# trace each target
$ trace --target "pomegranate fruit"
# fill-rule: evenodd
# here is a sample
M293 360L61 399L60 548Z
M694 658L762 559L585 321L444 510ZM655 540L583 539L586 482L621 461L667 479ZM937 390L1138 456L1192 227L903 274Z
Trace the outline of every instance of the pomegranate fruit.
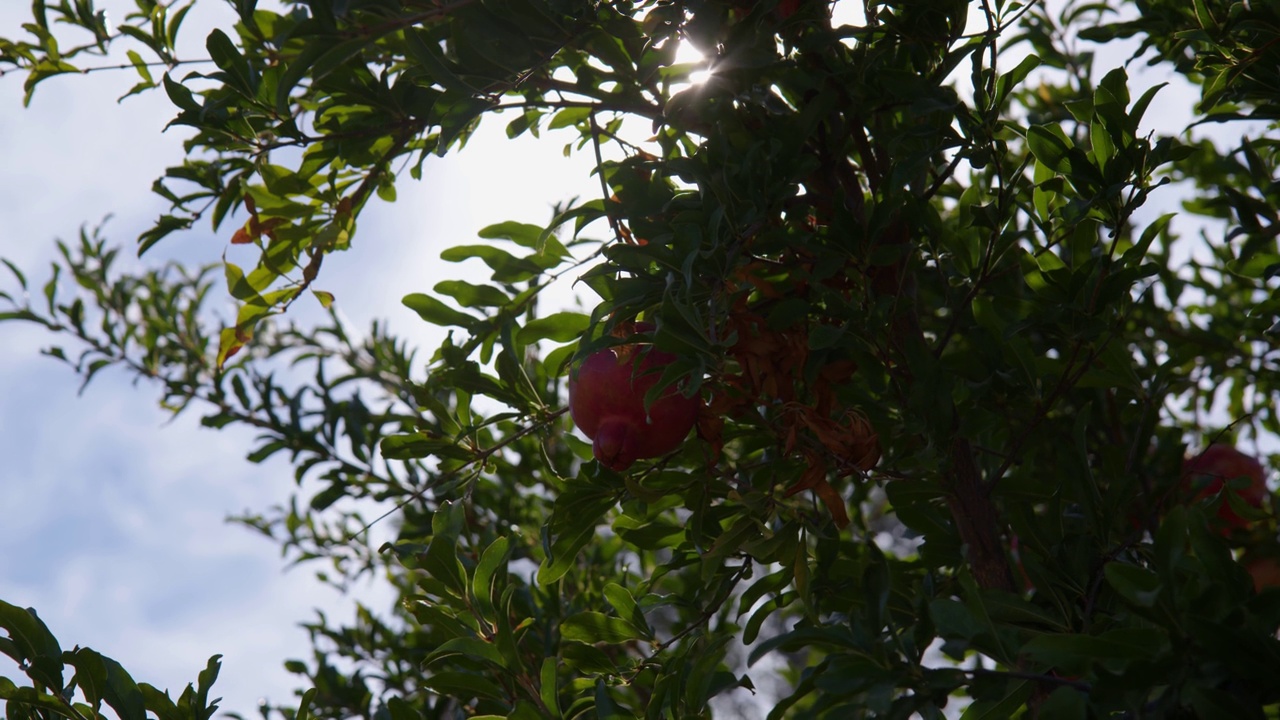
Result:
M1181 481L1185 493L1193 493L1192 502L1199 501L1220 491L1226 481L1242 476L1247 477L1250 483L1246 488L1232 491L1252 507L1261 507L1267 491L1263 466L1254 458L1224 444L1213 444L1201 453L1185 461ZM1218 518L1227 532L1248 527L1249 521L1239 516L1225 499L1218 509Z
M573 422L593 443L593 455L600 464L619 472L629 468L637 459L658 457L674 450L682 443L695 423L700 405L699 399L684 397L673 387L667 389L646 411L644 397L660 378L662 368L674 360L674 356L654 349L641 350L632 345L602 350L590 356L571 375L569 383L569 407ZM638 325L637 330L648 329Z
M1280 586L1280 560L1270 556L1263 556L1253 558L1245 562L1244 566L1253 578L1255 591L1260 592L1265 589Z

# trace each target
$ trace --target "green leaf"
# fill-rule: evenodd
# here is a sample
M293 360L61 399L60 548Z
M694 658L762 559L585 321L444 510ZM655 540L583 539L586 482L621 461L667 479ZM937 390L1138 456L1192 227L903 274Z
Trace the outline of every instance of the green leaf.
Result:
M558 264L558 260L546 260L542 265L529 258L518 258L502 249L487 245L468 245L452 247L440 253L442 259L449 262L459 262L472 258L479 258L493 271L491 279L497 282L508 283L524 282L542 273L546 268Z
M415 312L426 322L440 326L458 326L466 328L473 327L479 323L480 319L463 312L451 308L436 298L420 293L414 293L404 297L402 303L407 307Z
M304 175L288 167L269 163L263 163L257 166L258 173L266 190L278 203L291 195L308 196L314 189L312 182ZM267 202L260 202L259 206L266 206ZM296 213L290 213L284 217L296 215Z
M638 716L631 710L616 703L611 696L604 680L600 679L596 681L595 695L596 720L634 720Z
M1023 651L1030 657L1069 674L1085 674L1092 662L1102 663L1111 672L1121 672L1130 662L1138 660L1151 660L1168 651L1170 643L1167 635L1161 629L1129 627L1117 629L1097 635L1073 634L1058 634L1037 636L1023 646Z
M33 687L19 687L6 678L0 676L0 699L7 702L6 708L8 720L25 720L29 718L61 718L66 716L66 705L60 698L49 693L40 691ZM20 711L28 708L39 708L45 711L47 715L24 714Z
M169 100L181 110L191 111L196 114L200 109L200 103L188 88L165 73L163 78L165 94L169 94ZM173 120L170 125L178 121Z
M423 559L423 568L432 578L441 582L458 597L466 597L466 571L457 555L457 537L452 535L434 535L429 544Z
M1218 23L1210 11L1208 6L1205 0L1193 0L1193 5L1195 16L1201 28L1213 34L1217 33L1219 28Z
M475 457L473 453L453 440L425 433L411 433L384 437L380 444L380 450L387 459L404 460L436 457L468 461Z
M1050 201L1056 199L1057 194L1054 190L1053 183L1061 185L1061 180L1057 179L1053 171L1046 165L1037 160L1034 164L1033 173L1034 188L1033 193L1033 205L1036 211L1037 218L1042 222L1047 222L1050 218Z
M478 285L460 280L448 280L438 283L434 288L435 292L454 298L462 307L475 308L503 307L511 302L511 297L498 288L488 285Z
M230 262L224 262L224 273L229 294L236 299L245 302L261 298L260 293L267 285L255 286L240 267Z
M62 651L57 640L34 611L12 605L0 600L0 628L4 629L30 667L27 672L32 678L49 688L59 690L64 688Z
M543 317L533 319L525 323L516 334L516 341L523 345L529 345L544 339L549 339L558 343L562 343L577 339L589 328L590 318L585 314L569 311L562 311Z
M565 666L587 675L601 675L616 674L620 671L618 664L599 648L592 644L564 640L561 645L561 650Z
M474 673L448 671L435 673L421 679L421 684L442 696L456 698L462 700L473 698L496 700L505 700L507 697L504 691L495 683L481 675Z
M565 108L556 113L548 125L548 129L555 129L574 126L590 117L592 110L588 107L572 107Z
M1123 67L1118 67L1111 70L1103 77L1094 93L1094 111L1113 138L1123 138L1129 122L1126 112L1130 99L1127 84L1127 73Z
M437 83L446 89L464 95L471 95L478 92L477 88L461 79L444 55L437 40L429 36L425 29L411 28L405 35L408 52L419 66Z
M178 40L178 33L188 12L192 9L195 4L195 0L192 0L185 5L179 8L171 14L167 24L164 30L164 41L167 48L171 50L175 48ZM170 10L175 6L169 5Z
M1036 54L1029 54L1014 68L997 79L995 106L1000 108L1012 90L1022 83L1030 72L1040 66L1041 60Z
M1026 681L1021 681L1009 685L1003 697L997 700L977 700L961 714L961 720L1003 720L1014 717L1018 711L1022 708L1034 689L1033 683Z
M1070 152L1070 142L1060 128L1055 125L1036 125L1029 128L1027 132L1027 140L1029 148L1037 161L1058 174L1067 174L1071 172L1071 166L1068 159Z
M505 662L501 654L495 645L475 637L462 637L451 639L429 654L423 662L423 667L428 667L438 660L454 655L463 655L470 658L487 662L499 667L505 667Z
M139 683L138 687L145 700L147 710L154 714L158 720L190 720L189 714L182 712L167 694L146 683Z
M1122 259L1125 265L1135 267L1144 260L1154 240L1167 228L1169 223L1176 213L1165 213L1144 228L1139 240L1123 254Z
M481 558L474 571L472 582L472 591L476 601L477 609L486 620L494 622L497 616L497 611L494 603L492 581L495 573L507 563L510 545L510 539L505 536L498 536L483 552Z
M1061 720L1085 720L1089 717L1088 710L1088 694L1075 688L1063 686L1054 690L1040 707L1039 717L1048 719Z
M1169 83L1159 83L1147 89L1132 106L1129 111L1128 118L1128 131L1131 136L1136 136L1140 122L1146 111L1150 103L1158 92Z
M761 578L755 582L743 592L739 600L738 611L739 616L746 614L766 595L775 595L792 582L794 571L787 566L777 571Z
M1020 626L1039 626L1050 629L1055 632L1065 632L1071 629L1070 624L1058 613L1028 601L1017 595L992 592L984 595L984 604L993 620L999 622L1016 624Z
M1118 562L1111 562L1104 567L1104 575L1108 582L1119 595L1134 605L1146 608L1153 607L1158 599L1162 588L1162 584L1157 574L1139 566Z
M422 720L422 713L415 707L400 697L394 696L387 699L386 703L386 707L391 720ZM474 689L468 692L476 692ZM480 694L475 697L483 697ZM434 677L440 677L440 674ZM459 674L470 675L464 673Z
M333 294L326 291L311 289L313 295L324 309L330 309L335 299Z
M4 264L15 277L18 281L20 286L24 292L27 288L27 281L25 276L19 269L19 268L10 261L6 259L0 258L0 262Z
M475 363L469 363L460 367L452 367L440 370L436 376L441 382L475 395L484 395L513 407L522 407L525 402L521 395L500 379L488 374L481 372L479 365Z
M293 720L310 720L311 716L311 708L318 690L314 688L310 688L303 693Z
M64 654L64 662L77 670L71 682L78 687L88 703L98 712L104 699L108 694L107 681L107 667L102 656L89 648L77 648L72 652Z
M499 223L487 226L478 232L479 237L487 239L504 239L509 240L522 247L538 250L545 244L548 230L533 224L509 221Z
M585 523L555 537L555 541L550 543L546 556L540 565L537 575L537 580L540 585L547 585L555 582L565 575L575 562L578 554L594 536L595 522Z
M644 616L630 591L616 583L610 582L604 586L603 593L606 599L613 608L619 617L638 630L647 638L651 638L653 634Z
M234 42L221 29L214 29L206 39L206 47L210 58L224 73L224 81L248 99L253 100L256 94L256 77L247 60L240 53Z
M940 598L930 602L929 611L940 637L947 638L959 638L967 641L972 639L985 630L982 623L978 621L964 604L958 600L947 598Z
M275 100L277 113L284 115L289 112L292 92L311 70L318 59L327 52L331 50L331 45L326 42L312 42L296 55L289 58L276 84L276 93Z
M775 650L791 652L810 647L825 648L848 648L854 646L854 640L850 637L848 629L835 626L814 627L810 626L804 626L767 639L751 650L746 661L749 668L765 655Z
M324 489L312 497L308 504L311 509L319 511L323 511L345 496L347 489L347 483L339 481L333 481Z
M1116 148L1109 130L1115 125L1108 126L1096 121L1091 123L1090 140L1094 158L1099 168L1105 170L1109 161L1115 156Z
M538 583L545 586L558 580L573 566L579 552L595 536L595 529L607 511L617 503L615 491L580 482L571 482L557 498L553 509L551 521L543 528L543 543L547 553L537 573Z
M133 50L128 50L127 55L136 72L137 72L142 80L131 87L129 91L117 100L122 101L126 98L150 89L157 85L145 61L140 54Z
M116 661L106 657L102 657L106 672L106 691L103 699L115 711L120 720L146 720L146 702L141 689L123 667Z
M240 307L237 316L235 326L221 329L217 363L219 368L253 338L256 325L265 318L279 312L278 306L288 303L302 290L296 286L285 288L254 297Z
M540 673L540 696L543 704L550 713L552 718L560 718L562 715L559 704L558 682L558 661L556 657L550 656L544 659Z
M63 60L46 58L38 61L32 65L24 84L24 91L23 106L28 108L37 85L44 80L57 75L69 73L79 73L81 69Z

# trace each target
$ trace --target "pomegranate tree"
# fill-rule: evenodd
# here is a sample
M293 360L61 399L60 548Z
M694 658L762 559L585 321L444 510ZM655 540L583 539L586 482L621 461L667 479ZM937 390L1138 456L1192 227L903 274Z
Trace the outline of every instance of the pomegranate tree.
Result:
M632 344L599 351L587 358L570 376L569 387L570 413L575 424L593 443L593 455L603 466L622 472L638 459L658 457L673 451L682 443L695 423L700 405L699 399L682 396L674 387L669 388L646 409L644 399L661 375L663 368L674 360L674 356L651 348L641 349Z

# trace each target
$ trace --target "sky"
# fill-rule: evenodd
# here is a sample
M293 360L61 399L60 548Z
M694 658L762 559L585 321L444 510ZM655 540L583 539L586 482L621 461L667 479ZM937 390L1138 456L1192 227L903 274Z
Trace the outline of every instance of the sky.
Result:
M159 390L118 371L105 371L79 396L72 371L38 352L52 341L35 327L6 322L0 328L0 600L35 609L66 649L84 645L117 659L137 679L179 694L215 653L225 657L214 695L223 697L222 709L253 716L259 697L290 706L296 682L282 667L284 659L310 657L307 635L297 624L314 619L315 608L338 620L350 616L351 600L318 583L307 566L287 569L274 543L226 520L227 515L285 502L294 488L291 468L283 460L254 465L243 460L253 434L234 427L216 431L199 427L197 412L173 418L158 406ZM83 224L94 225L110 214L105 235L125 247L121 261L138 266L132 242L165 207L149 190L153 180L182 158L180 130L161 131L174 113L162 92L116 101L136 80L131 70L57 78L40 85L29 108L22 109L22 75L0 76L0 255L18 265L37 288L45 280L57 238L73 242ZM399 300L459 271L436 257L448 245L474 241L480 227L507 219L546 224L554 201L595 191L585 158L565 159L561 141L505 143L500 121L486 127L461 158L429 160L423 181L401 180L395 204L373 201L362 216L354 249L327 260L317 286L334 293L341 313L359 331L378 318L425 348L436 336ZM172 257L195 264L219 261L236 224L229 221L215 237L206 224L163 241L144 258L148 264ZM187 20L188 40L202 45L206 28L231 18L223 3L202 2ZM0 6L0 36L12 36L29 11L30 3L2 2ZM379 609L391 602L388 593L359 587L353 593ZM295 305L299 319L316 311L310 298ZM17 677L17 667L0 657L0 676ZM98 2L115 16L132 2ZM0 289L14 290L12 278L0 276Z
M281 458L254 466L243 459L253 435L234 427L218 431L199 428L197 412L174 418L158 407L159 390L118 371L105 372L80 395L71 371L39 353L51 340L34 327L0 324L0 557L0 600L34 608L66 648L81 644L116 658L138 679L178 694L214 653L225 656L214 694L224 697L223 709L251 715L260 697L290 705L296 682L281 666L286 658L310 658L306 634L299 626L320 609L336 620L348 617L351 600L316 582L307 567L288 569L271 542L225 520L228 515L284 502L293 490L292 471ZM162 92L115 101L136 80L131 71L47 80L37 91L30 108L22 109L22 76L0 77L0 254L24 269L33 283L42 283L57 239L74 240L80 228L112 214L105 233L127 248L165 207L149 190L151 181L182 159L181 130L161 131L174 113ZM499 122L488 124L460 157L429 161L422 182L402 179L394 205L374 201L364 213L354 248L327 261L318 286L335 294L341 314L360 330L377 318L426 347L437 337L399 302L404 295L427 290L459 269L436 258L449 245L474 241L477 229L505 219L544 224L555 201L597 192L586 157L563 158L564 136L543 142L507 142ZM149 263L173 257L192 263L217 262L235 225L229 222L217 236L206 226L166 239L144 259ZM197 47L212 24L228 25L231 15L223 3L202 2L187 22L186 35ZM1148 116L1173 124L1190 115L1191 96L1175 89L1159 95ZM0 35L11 35L30 10L28 3L0 2ZM1148 219L1177 207L1177 197L1166 193L1142 211ZM375 588L357 588L354 593L379 609L391 600ZM1157 80L1135 66L1130 72L1146 85ZM132 2L99 2L115 14ZM0 659L0 675L14 676L18 669ZM0 289L13 289L11 280L0 275ZM122 258L137 265L130 247Z

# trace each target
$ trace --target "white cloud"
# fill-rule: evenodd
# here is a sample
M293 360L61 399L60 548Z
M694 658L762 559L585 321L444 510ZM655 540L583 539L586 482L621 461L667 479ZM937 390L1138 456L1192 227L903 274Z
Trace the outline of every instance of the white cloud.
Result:
M291 488L291 475L281 462L252 467L241 459L249 434L201 429L192 415L165 426L166 414L153 406L149 392L132 387L121 375L104 375L77 399L71 373L44 359L17 362L9 355L0 384L5 410L0 416L0 450L7 459L0 484L7 514L0 530L0 588L6 601L36 608L65 646L87 645L120 660L139 679L179 691L215 652L241 659L239 666L228 665L218 690L228 698L228 707L248 711L262 694L284 701L293 684L280 667L282 660L305 649L305 634L295 626L320 605L342 618L346 602L319 586L304 569L282 576L276 547L224 519L227 513L246 506L259 507L281 500Z

